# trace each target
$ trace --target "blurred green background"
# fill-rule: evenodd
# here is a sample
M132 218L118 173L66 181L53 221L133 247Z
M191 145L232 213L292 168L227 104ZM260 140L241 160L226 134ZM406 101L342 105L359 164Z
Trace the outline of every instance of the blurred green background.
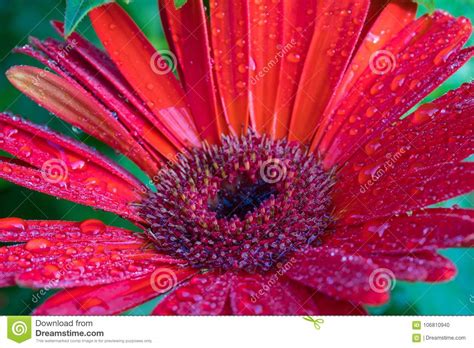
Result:
M63 20L64 16L65 2L56 0L0 0L0 21L2 28L0 48L0 110L8 110L41 124L47 123L52 128L95 147L144 179L144 175L129 161L109 148L74 129L35 104L12 87L3 74L10 66L20 64L39 65L34 61L24 56L10 53L13 47L26 44L30 35L43 39L49 36L58 37L48 23L53 19ZM474 311L474 249L450 249L442 252L458 266L458 276L451 282L439 284L397 282L390 302L384 306L370 309L373 314L440 315L472 315ZM80 220L88 218L97 218L108 224L132 228L131 224L111 214L102 212L21 188L0 179L0 217L14 216L29 219L51 219ZM136 0L125 7L157 48L165 48L166 45L157 10L156 0ZM38 305L38 298L33 290L14 287L0 290L0 314L29 314L34 307ZM474 79L474 63L472 60L425 100L431 100L458 86L462 83ZM456 16L465 16L474 22L474 0L436 0L436 7L447 11ZM473 195L457 198L442 205L446 206L457 204L463 207L474 207ZM87 19L79 25L78 31L89 39L99 44ZM159 299L155 299L151 302L132 310L128 314L148 314ZM469 44L473 45L474 40L471 36ZM40 302L46 298L40 296Z

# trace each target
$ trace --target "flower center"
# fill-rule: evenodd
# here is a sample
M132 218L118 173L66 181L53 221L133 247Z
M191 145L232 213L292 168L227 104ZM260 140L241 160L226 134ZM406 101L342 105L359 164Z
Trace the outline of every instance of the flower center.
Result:
M192 267L222 270L268 271L287 258L290 253L307 245L316 243L331 221L330 208L331 203L330 194L333 178L329 173L325 172L316 158L301 149L301 145L281 140L272 140L252 134L242 137L225 137L221 146L205 146L201 149L195 149L186 155L179 155L177 162L160 170L157 177L157 192L151 193L143 203L141 213L149 225L147 234L158 250L184 260Z
M217 219L230 218L235 215L241 220L243 220L247 214L260 206L265 201L278 193L276 186L259 178L256 182L253 182L244 176L239 178L235 184L225 182L214 199L211 199L208 205L210 210L216 212Z

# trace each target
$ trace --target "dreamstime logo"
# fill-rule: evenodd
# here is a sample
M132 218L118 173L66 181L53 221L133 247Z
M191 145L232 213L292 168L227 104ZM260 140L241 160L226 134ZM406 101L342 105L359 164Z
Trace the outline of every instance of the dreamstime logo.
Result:
M272 184L279 182L285 179L287 174L287 169L285 163L284 163L278 159L267 159L260 167L260 175L263 181L267 183Z
M150 60L150 67L154 73L160 75L164 75L174 70L177 65L177 59L175 55L170 51L166 50L162 50L154 53Z
M384 268L377 268L370 274L369 278L369 282L370 288L374 291L378 293L383 293L393 289L396 282L394 273L390 269Z
M43 163L42 168L42 176L44 180L50 183L55 184L60 182L64 182L68 176L68 169L66 163L62 160L53 158Z
M25 322L21 321L18 321L14 323L13 324L11 328L12 332L15 336L20 336L25 334L28 332L28 328Z
M166 293L172 289L178 284L178 280L176 275L174 271L168 268L159 268L153 272L150 278L150 284L153 290L158 293Z
M369 66L371 70L374 74L381 75L388 73L394 70L396 66L396 60L394 55L390 51L384 50L378 50L373 53L370 57L369 62Z
M17 317L8 317L7 322L8 320L8 329L7 334L7 338L18 343L21 343L31 338L31 317L21 316Z

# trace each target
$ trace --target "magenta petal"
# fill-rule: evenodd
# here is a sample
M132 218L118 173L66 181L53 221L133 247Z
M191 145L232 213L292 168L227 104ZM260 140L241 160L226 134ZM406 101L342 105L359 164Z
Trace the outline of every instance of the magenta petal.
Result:
M103 286L85 286L62 291L49 298L41 305L35 309L33 315L109 315L118 314L143 303L162 294L153 283L149 276L131 280L127 280ZM190 275L189 271L185 270L175 270L176 282L174 285L178 284Z
M220 275L216 274L207 273L194 276L190 281L184 284L168 295L160 302L153 312L154 315L218 315L224 313L229 294L231 275L227 274Z
M277 273L270 275L264 275L254 274L250 275L240 274L235 276L232 281L230 297L233 314L240 315L297 315L314 314L318 313L318 309L311 299L313 291L303 287Z
M227 131L227 125L222 114L220 101L216 92L216 83L213 69L207 21L204 5L202 1L189 1L177 10L173 0L159 0L160 12L167 38L179 62L178 69L190 106L197 129L203 139L211 143L219 143L221 134Z
M121 228L111 226L107 226L101 221L92 219L78 222L55 220L26 220L10 217L12 218L0 218L0 242L27 242L32 239L39 238L45 238L51 241L65 242L69 243L82 242L96 243L109 242L136 242L140 240L140 234Z
M156 253L153 249L149 250L145 249L146 245L146 240L137 235L134 240L101 242L97 244L92 236L89 242L51 240L43 237L38 237L30 240L25 244L4 247L0 248L0 269L2 273L14 276L17 283L24 286L37 288L41 287L60 288L111 283L125 279L134 278L153 272L158 265L174 264L179 262L170 257Z
M396 122L383 132L381 136L376 138L359 148L340 171L339 178L335 188L336 200L344 199L350 201L363 190L372 191L378 189L378 182L374 185L368 185L368 180L382 171L395 178L403 177L421 170L444 163L460 162L474 152L474 120L472 116L474 112L474 100L471 96L474 92L474 83L468 83L436 100L421 106L413 113L402 120Z
M318 309L318 314L323 315L366 315L367 311L360 305L354 304L348 301L338 300L322 293L317 293L313 295L312 299Z
M371 220L359 225L342 226L323 243L328 246L341 248L347 250L357 250L363 252L389 253L394 252L414 252L429 249L435 250L441 248L473 246L474 242L474 210L460 209L448 209L439 208L423 210L388 218Z
M118 214L128 219L136 221L143 221L136 209L130 205L130 199L118 199L114 191L97 193L94 189L95 182L91 182L89 186L83 182L69 177L68 182L62 181L52 180L50 175L46 174L43 170L33 168L20 164L12 159L0 157L0 178L33 190L81 204L101 209Z
M332 297L357 303L371 304L375 305L385 303L388 299L388 293L384 291L378 292L371 288L369 280L371 274L378 267L370 259L348 253L336 248L320 247L318 248L310 248L297 254L292 262L292 266L285 275L293 279Z
M336 164L342 164L359 146L380 135L388 124L397 120L413 106L458 69L468 60L472 53L460 51L471 33L471 24L464 18L456 19L444 13L437 12L433 15L422 17L405 28L382 49L389 62L387 72L382 72L369 66L359 78L353 89L347 92L342 101L324 119L324 127L320 129L313 144L322 154L327 155L324 160L325 167L329 168ZM401 95L399 91L406 91ZM414 31L420 34L414 35Z
M334 200L339 209L339 214L343 223L352 224L378 218L391 216L409 211L417 210L474 190L474 164L469 162L455 163L449 162L417 170L412 170L399 173L395 176L389 171L380 176L371 190L364 190L365 186L361 185L359 191L354 194L348 192L337 194Z
M372 260L385 269L390 270L394 274L397 279L409 281L441 282L451 280L456 274L456 267L451 261L440 255L433 252L424 252L405 255L381 255L371 256Z

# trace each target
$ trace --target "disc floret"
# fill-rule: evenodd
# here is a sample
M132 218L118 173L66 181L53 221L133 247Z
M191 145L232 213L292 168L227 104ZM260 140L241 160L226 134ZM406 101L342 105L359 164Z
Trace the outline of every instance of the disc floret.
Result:
M158 174L157 192L150 194L143 205L142 214L150 226L147 232L157 249L187 261L190 267L224 270L267 271L283 260L292 252L316 241L326 229L331 220L330 214L332 177L324 170L315 156L303 150L298 143L290 143L285 140L273 140L252 134L241 137L224 137L222 145L205 146L179 156L177 161L172 165L162 168Z

